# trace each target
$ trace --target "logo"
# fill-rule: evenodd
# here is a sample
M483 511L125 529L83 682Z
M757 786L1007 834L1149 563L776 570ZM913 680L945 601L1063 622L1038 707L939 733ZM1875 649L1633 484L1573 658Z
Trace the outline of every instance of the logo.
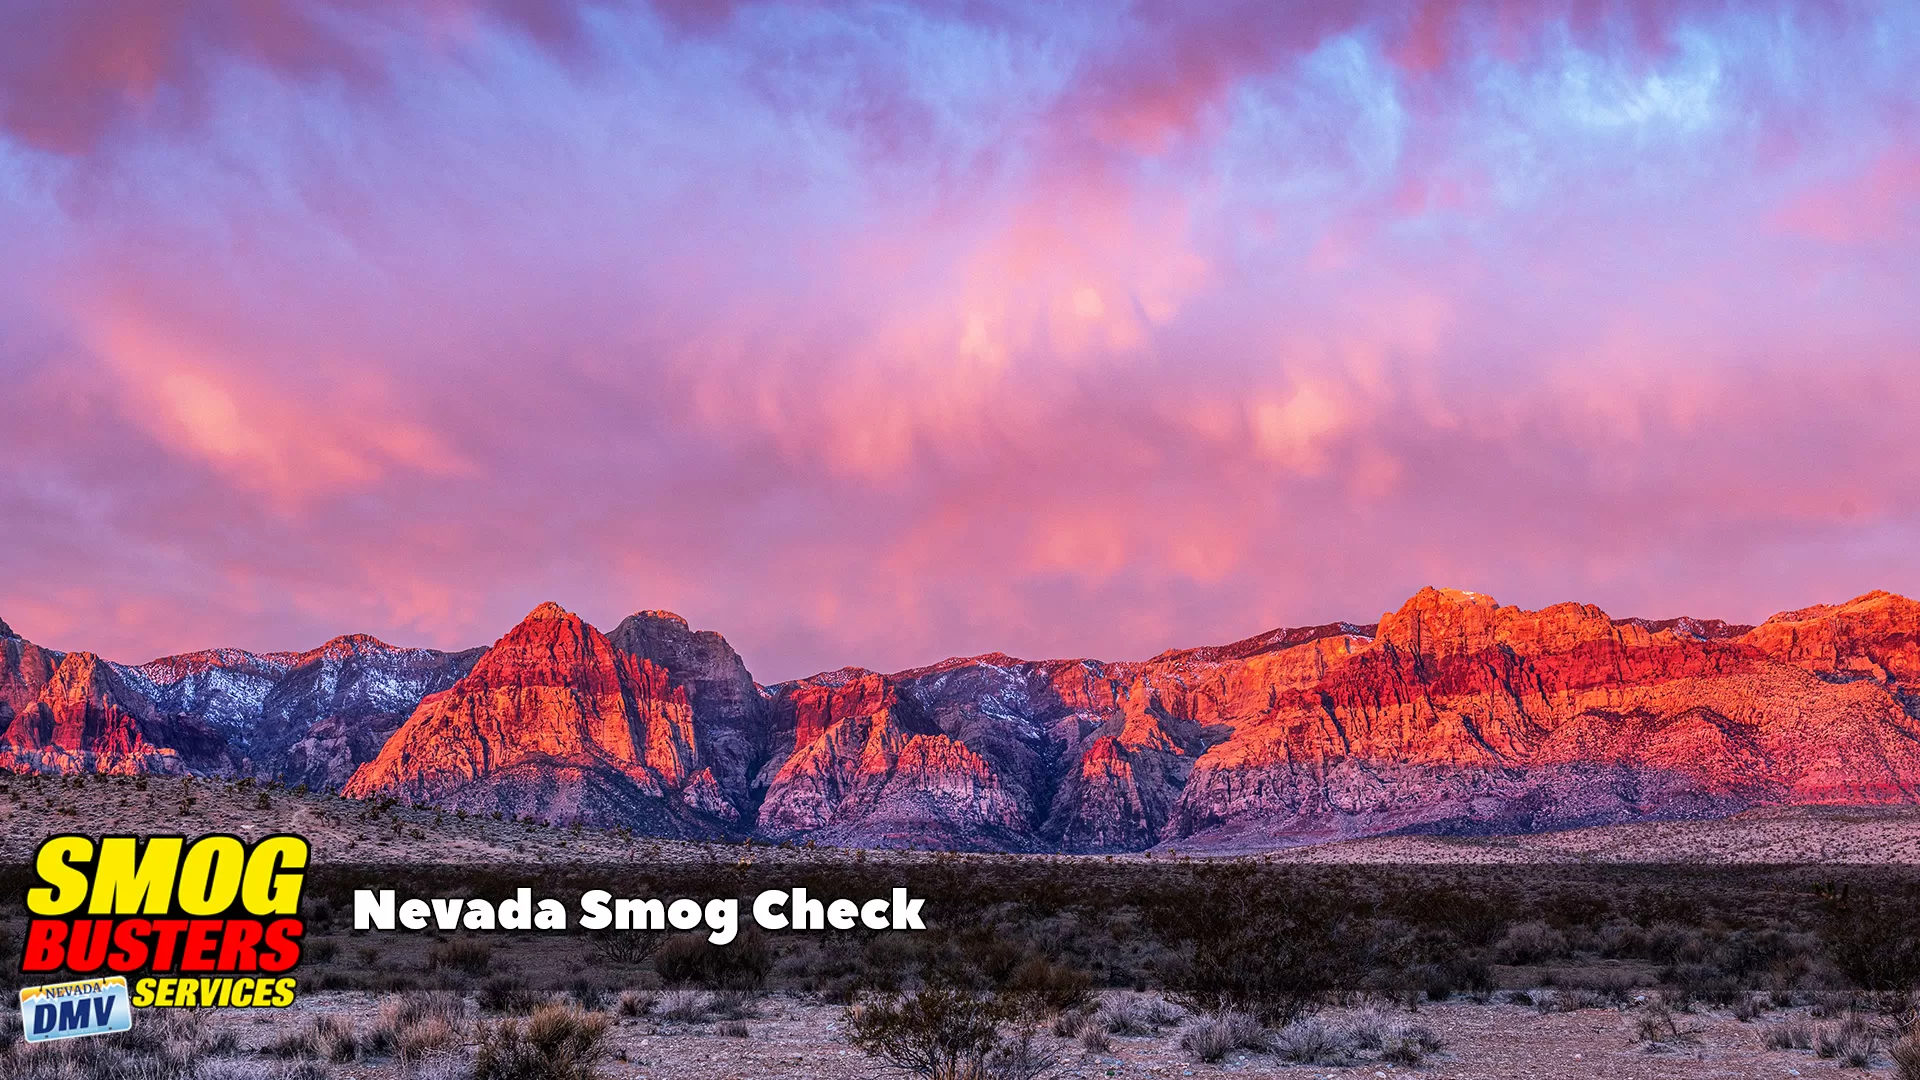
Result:
M271 835L250 843L237 836L215 834L196 838L62 835L45 839L36 853L34 870L42 885L28 888L25 899L31 917L20 972L39 975L62 970L97 978L38 990L111 984L119 988L120 1007L284 1007L293 1003L296 983L289 973L299 961L304 927L298 907L310 851L306 839L292 835ZM58 1025L80 1018L78 1010L63 1014L53 1002L41 1001L32 1008L51 1007L59 1035L96 1033L94 1029L70 1032ZM138 974L129 997L124 975ZM96 1020L111 1022L95 1001ZM35 1015L29 1012L27 1028L33 1031Z
M132 1022L126 978L115 976L103 978L24 988L20 992L24 1039L30 1043L129 1030Z

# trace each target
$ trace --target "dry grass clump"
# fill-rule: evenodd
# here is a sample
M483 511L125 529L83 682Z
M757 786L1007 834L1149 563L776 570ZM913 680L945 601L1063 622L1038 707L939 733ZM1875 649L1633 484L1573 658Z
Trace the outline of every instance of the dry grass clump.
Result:
M705 1020L712 1010L712 996L704 992L685 988L680 988L667 991L659 997L656 1009L658 1015L664 1020L695 1023Z
M1232 1011L1223 1012L1199 1018L1183 1031L1179 1045L1203 1061L1218 1062L1235 1049L1264 1052L1272 1048L1266 1028L1249 1014Z
M486 972L491 965L493 949L489 943L475 939L457 938L431 947L428 956L428 970L450 969L477 976Z
M1642 1010L1636 1028L1636 1035L1644 1050L1651 1053L1666 1052L1680 1047L1698 1045L1699 1039L1694 1032L1681 1029L1673 1012L1668 1006L1660 1002L1651 1002Z
M1898 1080L1920 1080L1920 1036L1920 1032L1909 1030L1908 1034L1889 1048L1889 1054L1894 1064L1894 1074Z
M1532 964L1565 956L1569 951L1568 942L1564 934L1542 921L1535 920L1510 926L1493 950L1500 963L1512 965Z
M1811 1050L1813 1043L1813 1028L1807 1021L1801 1018L1793 1018L1780 1023L1769 1025L1762 1030L1763 1045L1769 1049L1782 1050Z
M1319 1016L1305 1016L1290 1022L1275 1035L1273 1042L1274 1051L1285 1060L1296 1064L1337 1066L1350 1063L1355 1055L1342 1037L1343 1033Z
M1431 1029L1408 1016L1376 1008L1367 1008L1347 1015L1332 1024L1335 1036L1351 1052L1371 1052L1383 1063L1399 1066L1417 1065L1430 1055L1442 1049L1443 1043Z
M621 993L617 1001L616 1010L619 1016L634 1018L643 1017L653 1010L658 1001L659 995L649 990L626 990Z
M1409 1016L1378 1008L1366 1008L1335 1018L1319 1015L1298 1018L1275 1033L1231 1040L1235 1046L1250 1049L1267 1049L1293 1064L1345 1067L1370 1059L1376 1063L1400 1067L1418 1065L1443 1048L1443 1042L1433 1030ZM1214 1046L1224 1038L1224 1033L1214 1036Z
M594 1080L595 1064L604 1052L604 1039L608 1024L607 1016L558 1005L539 1006L527 1020L507 1019L494 1024L485 1035L476 1054L473 1067L473 1080Z
M1157 1035L1162 1029L1178 1024L1184 1015L1179 1008L1156 996L1145 994L1116 993L1106 997L1091 1018L1092 1023L1112 1035L1131 1036Z
M338 1063L351 1062L359 1056L360 1046L350 1019L337 1014L321 1013L312 1017L306 1025L284 1034L264 1047L264 1052L272 1056Z
M156 1015L144 1016L127 1032L29 1045L19 1039L21 1025L17 1015L7 1016L0 1030L0 1079L13 1080L176 1080L185 1077L207 1077L211 1080L239 1063L226 1060L236 1049L232 1035L209 1033L202 1013L188 1010L156 1010Z
M481 1009L488 1012L522 1015L529 1014L545 1001L546 995L534 990L524 978L502 976L487 980L476 995L476 1000Z
M1835 1024L1823 1024L1816 1027L1813 1039L1813 1049L1819 1058L1837 1060L1843 1067L1870 1068L1879 1044L1879 1036L1867 1018L1856 1013L1847 1015Z
M422 1061L431 1055L449 1053L459 1044L467 1004L457 995L445 991L428 992L413 991L383 1002L376 1022L360 1045L365 1054L396 1056L405 1067Z

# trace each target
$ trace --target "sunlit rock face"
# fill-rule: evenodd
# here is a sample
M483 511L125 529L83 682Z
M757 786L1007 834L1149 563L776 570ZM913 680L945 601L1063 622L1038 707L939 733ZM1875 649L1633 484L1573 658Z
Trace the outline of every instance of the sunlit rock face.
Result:
M622 822L675 833L715 832L714 821L738 818L700 754L692 709L684 686L673 686L665 668L620 649L578 617L551 603L541 605L481 657L471 672L448 689L425 698L374 759L358 769L344 791L352 797L386 795L474 811L600 823Z

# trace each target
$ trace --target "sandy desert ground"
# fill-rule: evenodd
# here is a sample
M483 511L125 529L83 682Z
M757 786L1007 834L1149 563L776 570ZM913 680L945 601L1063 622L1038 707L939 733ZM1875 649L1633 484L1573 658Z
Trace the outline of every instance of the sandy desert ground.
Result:
M1869 1069L1849 1068L1807 1050L1766 1050L1762 1036L1768 1026L1806 1019L1806 1009L1772 1013L1745 1023L1723 1013L1677 1014L1679 1038L1671 1043L1648 1044L1638 1030L1643 1012L1630 1008L1593 1008L1547 1013L1514 1004L1451 1003L1425 1006L1407 1018L1438 1034L1444 1048L1417 1067L1395 1067L1366 1056L1345 1066L1293 1064L1272 1053L1236 1052L1211 1065L1180 1048L1178 1026L1143 1036L1112 1036L1108 1051L1085 1051L1077 1041L1042 1033L1043 1049L1059 1063L1049 1075L1065 1078L1136 1078L1270 1076L1320 1080L1414 1076L1448 1080L1655 1080L1660 1077L1743 1080L1800 1077L1890 1075L1890 1060L1880 1051ZM613 1020L599 1074L612 1080L845 1080L888 1074L888 1070L842 1041L838 1009L773 994L756 1002L744 1024L745 1036L724 1034L720 1023L668 1021L654 1016ZM289 1065L258 1053L292 1022L324 1013L351 1017L359 1030L375 1024L380 1000L371 994L313 994L271 1024L237 1011L211 1015L212 1031L232 1031L237 1040L209 1072L220 1078L295 1076ZM308 1067L308 1074L355 1080L437 1080L466 1075L471 1045L431 1053L406 1067L389 1058ZM1354 1010L1330 1009L1321 1018L1336 1025Z

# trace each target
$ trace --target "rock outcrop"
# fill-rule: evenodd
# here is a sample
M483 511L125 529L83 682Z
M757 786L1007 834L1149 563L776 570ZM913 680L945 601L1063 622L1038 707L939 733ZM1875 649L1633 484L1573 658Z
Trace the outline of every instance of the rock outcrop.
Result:
M106 774L216 772L232 770L222 737L191 717L163 717L129 688L114 667L91 653L65 653L49 672L45 665L52 655L28 646L14 653L18 638L7 641L10 673L8 712L4 729L0 734L0 766L46 772ZM24 692L38 686L32 700L24 700Z
M602 633L556 604L543 604L479 658L471 672L446 690L426 697L370 763L360 766L344 790L351 797L385 795L469 810L560 821L620 822L674 835L719 833L723 821L737 816L701 755L687 692L671 683L666 669L614 646Z

